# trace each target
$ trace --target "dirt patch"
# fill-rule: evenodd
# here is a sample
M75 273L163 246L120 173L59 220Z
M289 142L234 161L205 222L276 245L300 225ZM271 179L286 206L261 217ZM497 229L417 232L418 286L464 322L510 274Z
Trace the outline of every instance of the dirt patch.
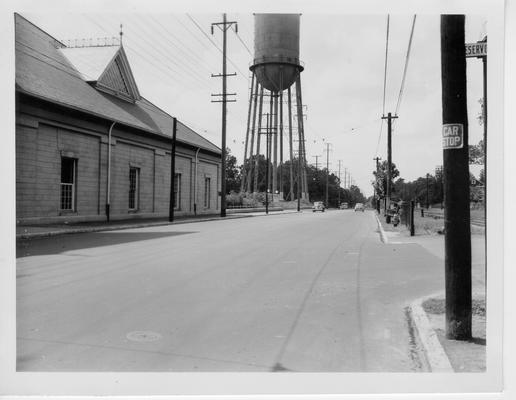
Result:
M423 302L422 306L425 312L432 314L445 314L445 300L441 298L431 298ZM485 317L486 313L485 304L485 299L472 299L472 314L480 316Z
M428 318L438 337L440 342L444 349L455 372L486 372L486 320L485 299L473 299L472 304L472 339L467 341L463 341L447 339L445 333L445 301L441 298L432 298L423 302L422 306L427 314Z

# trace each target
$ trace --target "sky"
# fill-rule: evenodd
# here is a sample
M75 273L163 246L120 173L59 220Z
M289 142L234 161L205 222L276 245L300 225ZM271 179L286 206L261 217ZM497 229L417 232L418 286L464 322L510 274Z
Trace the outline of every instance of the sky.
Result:
M326 163L326 143L330 143L329 170L337 174L340 159L342 181L346 169L364 194L371 195L373 191L371 184L376 156L387 159L387 130L381 119L382 113L395 112L400 89L413 17L410 13L390 15L385 107L383 109L383 93L387 14L302 13L300 19L300 58L306 67L301 75L303 102L306 106L305 132L307 162L314 164L317 156ZM222 21L222 14L180 13L100 13L42 12L20 12L25 17L56 38L62 41L118 37L122 23L123 44L140 92L146 98L221 147L221 103L211 103L212 95L222 91L222 79L210 75L222 73L222 33L217 27L211 35L211 23ZM435 167L442 164L441 132L442 121L440 61L440 17L436 14L417 15L403 94L392 136L392 157L403 179L410 181L434 172ZM228 103L227 145L240 164L243 159L251 79L249 68L253 59L254 16L250 13L227 14L227 20L238 22L238 34L233 29L228 32L228 73L236 72L236 76L228 77L228 93L236 93L236 103ZM482 61L473 57L467 61L469 134L471 144L477 144L483 135L483 127L477 122L482 94ZM466 42L475 42L487 35L487 19L480 15L466 15Z

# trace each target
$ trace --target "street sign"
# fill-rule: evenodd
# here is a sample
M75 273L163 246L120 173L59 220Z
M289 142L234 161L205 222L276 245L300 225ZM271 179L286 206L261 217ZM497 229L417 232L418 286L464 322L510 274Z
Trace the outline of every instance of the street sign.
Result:
M487 42L476 42L474 43L466 43L465 46L466 57L486 57L487 55Z
M442 134L442 144L444 150L449 149L459 149L463 148L463 124L444 124Z

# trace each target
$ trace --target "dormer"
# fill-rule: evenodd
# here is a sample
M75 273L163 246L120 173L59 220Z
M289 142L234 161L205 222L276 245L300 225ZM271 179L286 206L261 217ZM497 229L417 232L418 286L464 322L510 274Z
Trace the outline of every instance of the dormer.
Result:
M63 54L81 75L84 80L97 89L132 103L140 99L140 95L126 55L122 46L95 46L91 47L66 47L58 49Z

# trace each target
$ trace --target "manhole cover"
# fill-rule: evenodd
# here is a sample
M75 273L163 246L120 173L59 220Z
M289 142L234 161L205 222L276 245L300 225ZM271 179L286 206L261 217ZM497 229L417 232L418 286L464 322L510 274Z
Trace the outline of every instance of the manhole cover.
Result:
M162 338L162 335L158 333L150 331L135 331L127 334L126 337L128 340L138 342L151 342L159 340Z

